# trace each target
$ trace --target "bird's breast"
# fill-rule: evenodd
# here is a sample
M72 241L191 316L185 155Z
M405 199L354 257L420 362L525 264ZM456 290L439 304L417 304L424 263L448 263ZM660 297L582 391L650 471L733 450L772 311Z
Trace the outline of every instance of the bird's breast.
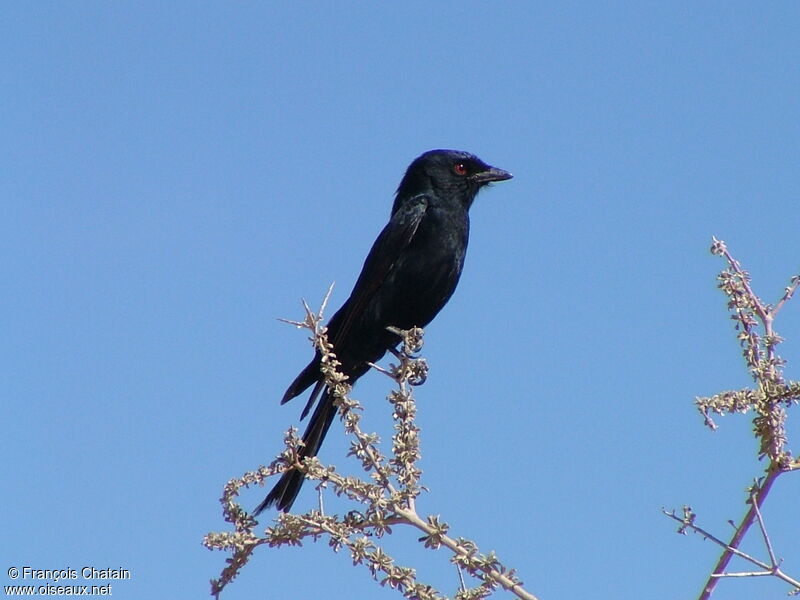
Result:
M394 291L392 302L394 315L403 321L394 325L404 328L427 325L450 298L458 283L463 268L468 239L469 223L465 213L455 214L432 211L421 223L412 241L391 274L392 280L387 288Z

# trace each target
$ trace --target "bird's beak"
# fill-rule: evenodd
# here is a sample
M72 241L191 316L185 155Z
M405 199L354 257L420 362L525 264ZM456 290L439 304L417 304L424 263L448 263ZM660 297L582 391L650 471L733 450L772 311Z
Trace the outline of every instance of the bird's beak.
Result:
M510 173L501 169L493 167L489 167L487 170L477 173L472 176L473 181L482 184L491 182L500 181L511 179L514 176Z

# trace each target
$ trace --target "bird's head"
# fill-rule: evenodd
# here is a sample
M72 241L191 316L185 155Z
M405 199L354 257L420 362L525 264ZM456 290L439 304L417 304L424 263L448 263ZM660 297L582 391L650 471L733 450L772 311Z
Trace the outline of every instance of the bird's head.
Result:
M409 166L398 188L393 212L404 199L423 193L432 193L443 198L451 198L459 202L468 209L471 205L478 191L484 186L492 182L510 179L513 175L503 170L490 166L474 155L464 151L436 149L424 153L414 160Z

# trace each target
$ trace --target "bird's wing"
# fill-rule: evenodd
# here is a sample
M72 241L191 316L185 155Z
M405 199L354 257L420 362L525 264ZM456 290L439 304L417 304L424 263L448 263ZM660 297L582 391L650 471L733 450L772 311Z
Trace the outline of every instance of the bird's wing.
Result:
M412 240L429 205L426 195L421 194L405 200L393 214L389 222L378 236L367 257L349 298L343 315L331 340L336 351L337 344L346 338L355 320L359 317L382 284L400 256Z
M363 313L365 309L392 269L396 262L413 238L428 207L428 198L424 195L419 195L403 201L401 207L397 209L374 243L367 257L349 298L329 322L329 341L334 345L334 352L338 351L350 332L353 324ZM288 388L281 402L283 404L300 394L312 384L316 384L301 414L301 420L307 415L324 388L324 382L320 379L319 352L316 357L298 376Z

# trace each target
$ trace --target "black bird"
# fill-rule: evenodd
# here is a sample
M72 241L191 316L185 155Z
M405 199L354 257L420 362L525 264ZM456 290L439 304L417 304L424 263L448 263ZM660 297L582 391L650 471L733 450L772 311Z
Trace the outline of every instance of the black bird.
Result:
M410 164L397 190L389 221L372 246L350 296L328 323L328 335L341 366L339 371L348 376L351 384L368 371L368 363L380 360L389 349L398 346L400 338L386 329L389 325L401 329L427 326L453 294L462 272L469 234L469 210L479 190L491 182L511 179L511 173L488 165L472 154L451 150L431 150L421 155ZM301 457L315 457L337 411L320 373L320 352L315 357L289 386L280 404L285 403L315 385L301 416L301 420L307 415L315 400L319 399L303 437L304 446L300 450ZM303 473L289 469L254 512L254 516L275 503L280 510L289 511L304 481Z

